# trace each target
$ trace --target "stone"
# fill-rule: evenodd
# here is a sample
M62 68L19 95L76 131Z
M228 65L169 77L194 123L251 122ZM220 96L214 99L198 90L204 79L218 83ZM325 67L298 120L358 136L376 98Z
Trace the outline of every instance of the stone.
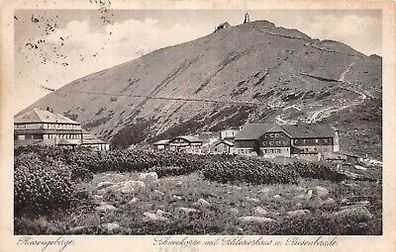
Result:
M295 208L298 209L302 209L303 207L302 203L301 202L297 202L299 203L296 203Z
M97 201L99 201L103 199L103 196L98 195L94 194L96 195L92 195L92 198Z
M340 203L343 205L349 205L351 203L349 199L345 198L343 199L342 199Z
M277 194L278 195L274 195L273 198L280 199L281 197L281 195Z
M242 188L242 187L234 185L233 185L230 187L237 190L241 190Z
M153 193L155 196L161 197L165 196L165 193L162 192L158 190L154 190Z
M142 181L136 180L138 181L132 180L128 181L124 181L119 183L120 186L123 187L132 187L135 189L133 190L140 191L146 189L146 184Z
M171 197L177 200L182 200L182 197L180 196L174 195Z
M100 225L103 227L101 228L103 228L110 232L112 232L120 229L120 226L116 223L108 223Z
M243 216L238 218L241 222L246 224L255 223L262 224L269 223L274 221L273 219L264 217L250 216Z
M195 203L198 205L204 207L210 207L211 205L209 202L201 198Z
M366 170L368 169L364 167L359 165L355 165L354 168L360 170Z
M178 210L176 211L186 214L196 213L200 211L198 210L193 208L179 207L175 209Z
M309 190L307 194L306 199L309 200L312 198L313 194L313 190Z
M373 214L371 214L367 208L363 206L349 206L351 207L347 207L342 210L335 213L334 212L334 216L339 218L346 219L350 219L352 218L358 222L362 222L365 221L370 220L374 217Z
M135 192L135 191L134 187L130 184L125 184L120 188L120 192L123 194L131 194Z
M369 206L371 205L370 201L367 200L363 201L355 202L354 205L362 206L366 206L364 207Z
M301 192L305 192L306 190L307 189L301 186L297 186L295 189L296 191Z
M139 175L138 179L142 181L144 181L144 182L149 184L150 183L156 182L158 179L158 174L155 172L151 172L147 173L143 173L139 174Z
M134 197L127 203L131 205L138 203L136 202L139 202L139 199L135 197Z
M299 210L291 211L287 212L287 215L291 217L300 217L304 216L311 213L310 212L310 211L306 209L302 209L304 210Z
M245 199L248 201L259 203L260 201L260 200L256 198L246 197Z
M107 181L103 181L105 182L101 182L98 184L96 189L98 190L102 190L101 189L109 187L115 185L115 183Z
M326 188L319 186L315 186L314 190L314 194L320 198L324 200L328 198L329 196L329 192Z
M230 214L237 215L240 213L238 209L236 208L230 208L229 210Z
M267 215L268 211L261 207L256 207L254 210L254 214L258 216L263 216Z
M259 192L265 194L269 193L271 190L269 187L264 187L266 188L262 188Z
M157 213L144 212L143 215L144 215L143 220L143 221L147 222L152 221L168 221L169 219L163 216L159 215L157 215Z
M320 207L326 208L327 209L331 209L336 207L337 205L337 204L336 200L332 199L333 198L329 198L325 200L320 203Z
M302 200L306 199L306 195L304 194L299 194L301 195L297 195L292 198L295 200Z
M86 228L85 226L79 226L71 228L70 228L68 232L70 234L82 234L83 232Z
M117 210L118 209L114 206L109 204L103 204L95 208L96 211L101 212L108 212Z

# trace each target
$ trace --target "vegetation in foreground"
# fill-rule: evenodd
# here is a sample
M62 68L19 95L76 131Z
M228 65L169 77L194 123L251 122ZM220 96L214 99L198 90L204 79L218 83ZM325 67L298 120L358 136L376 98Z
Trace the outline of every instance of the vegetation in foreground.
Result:
M127 151L105 152L95 152L87 150L77 150L71 155L71 150L48 148L18 149L15 154L15 234L207 234L373 234L378 235L382 233L382 184L370 181L353 181L344 176L335 176L336 179L322 180L315 178L316 170L335 175L334 171L321 166L307 165L312 171L303 173L303 163L297 168L292 165L282 165L255 159L224 156L195 156L186 154L178 155L162 153ZM260 172L261 165L276 181L266 180L252 180L254 174L248 173L253 167L255 172ZM224 166L217 177L213 178L218 165L230 162L230 166ZM235 165L239 166L239 181L230 172Z

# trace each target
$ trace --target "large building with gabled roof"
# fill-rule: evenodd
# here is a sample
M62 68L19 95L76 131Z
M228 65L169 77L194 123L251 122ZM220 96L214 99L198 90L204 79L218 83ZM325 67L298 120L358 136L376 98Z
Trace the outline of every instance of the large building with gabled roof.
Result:
M34 108L14 118L14 142L15 146L40 144L49 145L77 145L81 144L82 134L81 124L62 115L45 110L42 110L38 108Z
M340 150L338 130L326 125L312 125L308 124L290 125L281 125L274 123L262 123L258 124L248 124L239 132L235 138L235 149L237 153L242 154L254 155L292 157L308 159L318 159L322 153L332 152L336 152Z
M17 115L14 119L14 147L30 145L52 145L72 147L78 146L91 148L99 150L109 150L109 144L99 139L92 134L82 129L80 123L57 113L47 110L42 110L38 108L34 108L20 115Z

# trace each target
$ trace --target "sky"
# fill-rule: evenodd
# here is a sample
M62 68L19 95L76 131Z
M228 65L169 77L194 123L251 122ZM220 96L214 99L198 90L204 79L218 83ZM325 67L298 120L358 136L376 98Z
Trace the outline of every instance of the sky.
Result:
M160 48L192 40L210 34L218 24L227 21L232 25L237 25L243 22L244 13L248 11L251 21L258 20L268 20L279 26L298 29L313 38L335 40L348 44L353 48L367 55L376 54L381 56L381 22L381 10L124 10L98 9L96 10L16 10L14 18L14 58L15 62L14 115L18 112L49 93L43 86L54 89L59 88L85 75L105 69L139 57L144 54Z

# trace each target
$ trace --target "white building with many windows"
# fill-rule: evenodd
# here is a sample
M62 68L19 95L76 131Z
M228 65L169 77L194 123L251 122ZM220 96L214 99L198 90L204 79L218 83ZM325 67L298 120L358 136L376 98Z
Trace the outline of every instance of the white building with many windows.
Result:
M45 110L42 110L38 108L34 108L14 118L14 147L29 145L56 145L74 147L72 146L92 147L99 150L109 150L109 145L91 134L83 130L80 123L70 119L62 115Z

